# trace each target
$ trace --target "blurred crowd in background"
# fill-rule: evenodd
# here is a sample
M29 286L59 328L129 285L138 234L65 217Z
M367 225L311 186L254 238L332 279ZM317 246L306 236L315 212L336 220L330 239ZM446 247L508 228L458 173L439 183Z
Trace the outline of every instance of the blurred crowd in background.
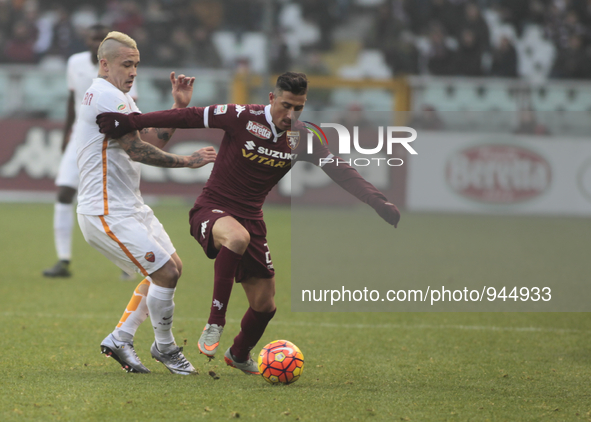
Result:
M80 1L0 0L0 62L14 64L39 64L43 66L61 66L71 54L84 50L84 29L93 24L103 23L136 39L141 53L142 66L232 69L243 67L255 72L281 72L289 69L354 78L386 78L402 74L433 75L564 78L573 79L591 78L591 0L273 0L273 32L269 32L264 0L164 0ZM270 54L268 65L265 56L267 50Z

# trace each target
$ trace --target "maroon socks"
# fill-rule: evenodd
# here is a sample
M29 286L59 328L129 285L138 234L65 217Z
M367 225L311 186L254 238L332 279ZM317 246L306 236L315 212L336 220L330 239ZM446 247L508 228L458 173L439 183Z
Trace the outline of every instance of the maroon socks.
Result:
M247 360L250 350L255 346L262 336L269 322L275 314L276 310L267 313L265 312L258 312L249 307L241 322L241 332L235 337L233 346L231 348L231 352L238 362L243 362Z
M224 327L226 322L225 317L228 304L234 283L235 272L243 255L237 254L224 246L223 245L216 258L214 266L214 287L212 304L208 321L209 324L216 324Z

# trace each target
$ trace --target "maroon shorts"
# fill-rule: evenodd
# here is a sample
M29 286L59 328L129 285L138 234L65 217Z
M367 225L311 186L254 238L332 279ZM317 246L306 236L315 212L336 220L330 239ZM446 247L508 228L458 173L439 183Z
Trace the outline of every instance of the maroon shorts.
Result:
M272 278L275 274L274 269L266 239L266 223L262 220L253 220L237 217L226 211L220 208L213 208L196 205L190 210L190 231L192 236L199 242L206 254L211 259L215 259L220 250L215 249L212 233L212 228L217 220L222 217L231 216L236 220L247 230L250 235L250 242L243 256L237 269L235 278L237 282L241 282L250 277L267 278Z

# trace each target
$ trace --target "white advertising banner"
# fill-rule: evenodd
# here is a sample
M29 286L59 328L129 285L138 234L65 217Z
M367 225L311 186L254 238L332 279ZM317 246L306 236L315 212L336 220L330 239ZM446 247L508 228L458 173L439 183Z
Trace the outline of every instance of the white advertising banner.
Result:
M520 136L492 134L433 132L419 131L418 138L413 144L418 154L408 157L407 201L406 209L416 211L481 213L486 214L559 215L571 215L586 216L591 215L591 139L542 136Z

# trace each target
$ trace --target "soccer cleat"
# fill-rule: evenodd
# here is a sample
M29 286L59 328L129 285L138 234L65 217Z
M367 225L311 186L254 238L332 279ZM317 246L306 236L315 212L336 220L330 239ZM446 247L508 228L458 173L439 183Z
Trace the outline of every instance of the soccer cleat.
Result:
M245 374L250 375L260 375L257 363L253 361L253 360L249 353L248 360L245 362L237 362L231 352L231 348L228 348L224 355L224 359L226 364L234 368L242 370Z
M198 346L201 353L209 357L209 358L213 358L218 349L220 338L223 332L224 327L216 324L206 324L198 342Z
M198 375L198 372L185 357L182 352L183 348L177 346L173 352L164 354L158 350L156 342L154 342L151 348L152 357L157 361L162 363L171 373L182 375Z
M129 274L123 270L121 271L120 280L125 281L132 281L136 279L136 275L135 273Z
M132 342L118 341L111 332L101 343L101 352L107 356L105 357L112 357L120 364L122 368L128 372L137 373L150 373L150 370L143 365L136 353Z
M65 260L59 260L54 266L50 268L43 271L43 276L47 277L56 278L66 278L71 277L72 274L69 270L69 261Z

